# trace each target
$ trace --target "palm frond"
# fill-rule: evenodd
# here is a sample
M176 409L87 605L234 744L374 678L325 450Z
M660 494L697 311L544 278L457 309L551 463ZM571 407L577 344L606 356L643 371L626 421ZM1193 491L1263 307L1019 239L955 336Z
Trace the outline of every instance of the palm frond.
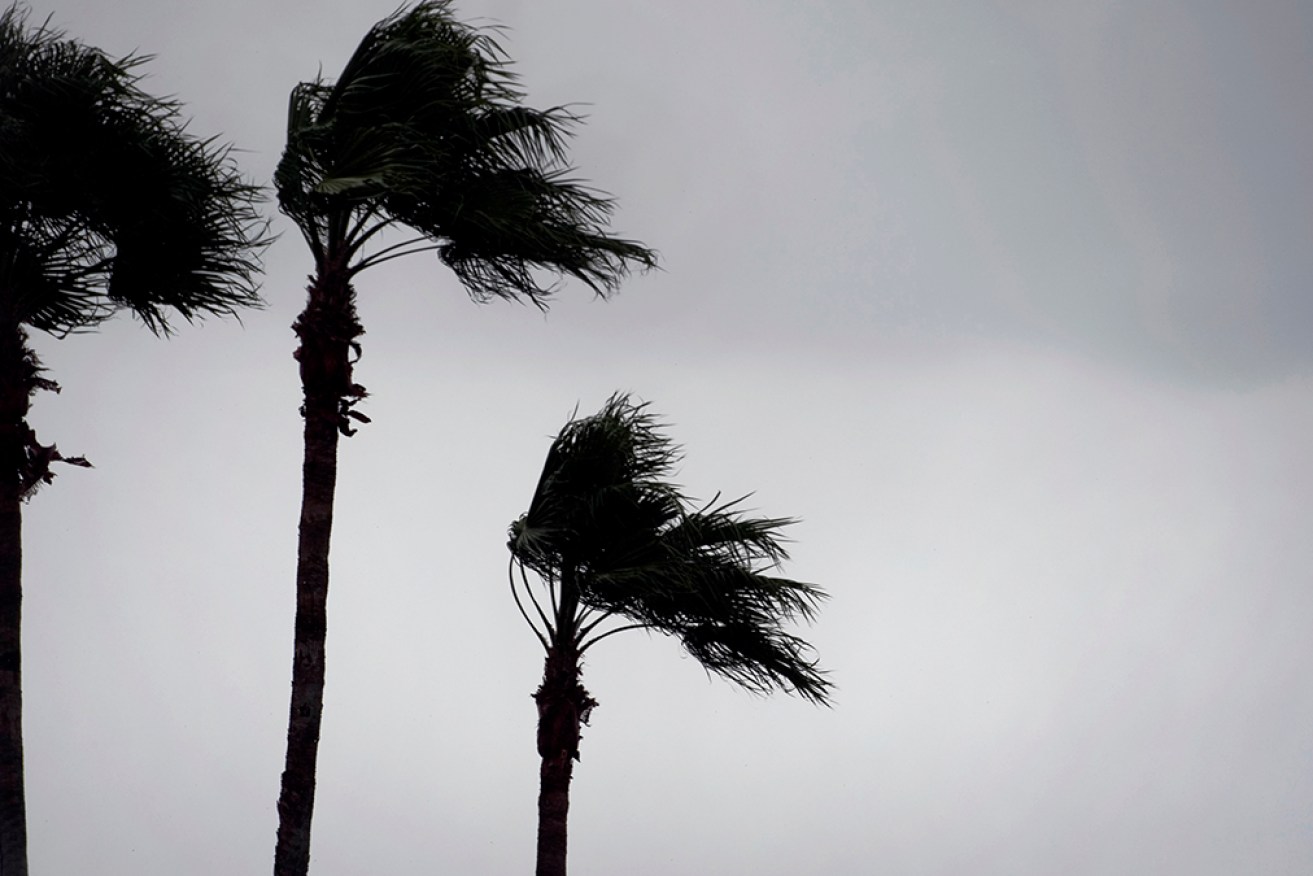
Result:
M763 629L751 624L708 625L687 627L680 637L685 648L704 668L756 693L764 694L778 688L793 692L817 704L828 705L832 695L833 685L810 656L812 648L800 638L778 630Z
M608 550L620 550L626 533L645 534L656 530L677 514L683 498L667 478L679 457L679 450L664 434L661 426L644 404L633 404L627 395L615 394L595 416L570 420L552 443L528 511L512 525L511 548L516 557L547 579L572 558L596 557Z

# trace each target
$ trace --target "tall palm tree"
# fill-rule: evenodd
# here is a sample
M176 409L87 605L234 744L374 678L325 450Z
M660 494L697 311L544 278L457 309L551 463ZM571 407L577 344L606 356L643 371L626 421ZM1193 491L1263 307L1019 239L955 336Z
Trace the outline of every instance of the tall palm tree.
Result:
M32 395L39 389L57 390L27 342L29 328L62 337L91 328L126 308L156 334L169 334L172 314L190 321L207 314L228 315L259 302L254 281L266 226L255 209L259 191L241 180L224 147L186 134L177 103L151 96L139 88L141 56L113 59L45 25L28 28L25 10L13 5L0 14L0 873L10 876L27 873L22 733L21 650L21 503L52 477L51 462L86 464L82 458L63 458L53 445L41 445L26 420Z
M811 620L825 593L815 586L768 574L787 558L780 533L792 520L747 517L737 508L742 500L694 506L669 479L680 452L644 404L617 393L595 415L570 420L553 441L529 508L510 528L510 583L515 602L545 651L543 682L535 694L538 710L537 749L541 758L537 860L537 876L565 876L569 784L582 726L598 704L581 684L581 659L594 644L618 632L643 628L673 636L707 669L759 694L781 688L819 704L828 704L832 687L810 655L810 646L782 627L792 619ZM535 595L526 572L533 572L547 588L544 600Z
M317 750L322 714L328 566L339 435L350 436L367 417L354 408L367 394L352 374L363 329L357 314L353 280L369 266L429 249L456 274L474 301L516 297L544 306L555 288L540 281L541 273L575 277L605 298L632 267L652 267L655 254L637 243L609 236L602 230L613 206L608 198L569 178L564 146L576 117L563 108L540 110L525 107L503 51L490 33L458 22L447 0L427 0L378 22L366 35L335 82L318 79L297 85L290 97L287 146L275 175L280 207L301 230L315 260L306 307L294 324L302 385L305 449L298 554L294 660L286 766L282 778L275 874L293 876L307 873Z

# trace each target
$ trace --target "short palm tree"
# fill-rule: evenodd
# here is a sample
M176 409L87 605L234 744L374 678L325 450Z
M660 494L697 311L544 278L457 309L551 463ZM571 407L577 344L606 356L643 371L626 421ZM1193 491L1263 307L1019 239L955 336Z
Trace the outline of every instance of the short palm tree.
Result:
M308 871L317 748L322 716L328 566L339 435L353 435L355 423L368 421L355 407L367 393L352 374L363 329L356 310L353 280L368 267L411 253L433 250L476 301L516 297L544 306L555 286L541 282L541 274L576 277L604 297L613 291L632 266L652 267L655 255L638 243L609 236L602 229L612 209L612 201L569 178L564 143L576 118L564 109L535 110L524 106L506 57L490 33L458 23L446 0L427 0L382 20L367 33L336 81L301 82L291 93L286 148L275 177L280 207L299 227L315 259L306 308L294 323L303 393L304 440L303 495L299 534L294 662L286 765L281 784L275 874L297 876Z
M8 876L26 873L26 825L23 775L21 661L21 502L54 476L49 466L56 461L86 465L82 458L63 458L53 445L41 445L26 420L32 395L39 389L53 389L27 339L31 328L61 337L93 327L126 308L158 334L168 334L174 313L189 321L207 314L227 315L259 302L254 281L266 226L254 207L260 193L240 179L224 148L186 134L177 103L152 97L139 88L141 56L113 59L47 26L28 27L25 11L13 5L0 14L0 872Z
M680 454L645 406L617 393L595 415L570 420L553 441L529 508L510 528L510 583L515 602L546 652L543 682L535 694L538 710L537 749L541 758L537 860L537 876L565 876L569 784L582 726L597 703L580 682L582 656L599 641L622 630L643 629L672 635L708 670L757 693L779 688L827 705L832 686L810 657L809 645L782 627L790 619L810 620L825 592L814 586L768 574L787 558L780 533L792 520L747 517L738 510L741 500L694 507L669 479ZM533 572L546 588L543 600L535 596L527 572Z

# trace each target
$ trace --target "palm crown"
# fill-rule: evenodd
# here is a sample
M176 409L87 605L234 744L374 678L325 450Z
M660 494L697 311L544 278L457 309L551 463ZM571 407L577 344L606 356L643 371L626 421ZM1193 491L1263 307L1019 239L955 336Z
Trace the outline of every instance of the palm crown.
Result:
M224 146L186 135L177 103L148 95L138 87L141 55L115 60L44 25L30 31L18 6L0 13L0 317L58 335L92 326L127 307L153 330L168 332L171 312L190 320L202 314L228 314L259 303L255 282L266 225L254 207L260 192L240 179Z
M819 704L828 702L831 685L809 656L810 646L782 628L786 620L811 620L824 592L815 586L768 574L787 558L780 533L792 520L744 516L739 503L714 501L696 509L668 479L680 454L645 405L615 394L596 415L569 421L553 442L528 511L511 525L512 587L521 610L548 651L564 643L581 653L601 638L624 629L645 628L675 636L705 668L753 691L785 688ZM548 585L550 611L534 597L524 570L533 571ZM602 622L615 616L629 623L599 634ZM534 607L536 622L523 607L522 591Z
M296 86L289 101L287 146L275 176L280 208L298 224L322 270L330 263L351 275L385 259L433 248L476 300L524 296L540 304L554 291L535 275L539 269L574 276L602 295L612 292L631 264L652 267L655 256L639 244L603 234L613 202L568 177L563 146L576 117L565 108L538 110L519 105L523 95L493 34L455 21L446 0L430 0L386 18L370 30L333 84L319 79ZM418 235L366 252L366 245L389 226L406 226Z

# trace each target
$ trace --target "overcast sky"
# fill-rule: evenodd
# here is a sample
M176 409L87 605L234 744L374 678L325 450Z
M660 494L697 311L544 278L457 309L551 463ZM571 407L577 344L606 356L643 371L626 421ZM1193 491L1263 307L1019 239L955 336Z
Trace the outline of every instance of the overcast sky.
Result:
M665 270L635 279L609 304L568 285L548 316L516 304L473 305L436 259L412 256L359 278L369 425L341 446L328 637L328 677L312 860L314 874L527 873L532 866L537 785L533 703L542 657L506 591L504 529L526 507L550 439L575 407L591 413L616 389L649 400L687 452L679 479L693 496L748 494L763 514L799 517L788 572L833 594L809 636L839 688L832 711L787 697L755 698L707 675L672 642L631 632L591 652L583 679L598 701L572 787L570 870L588 874L1301 874L1313 871L1313 538L1313 169L1313 10L1298 0L664 2L465 0L463 16L498 22L534 105L587 104L572 154L583 175L621 199L615 228L660 250ZM95 335L36 342L64 394L37 397L31 418L42 439L97 465L64 472L25 509L25 692L29 821L33 872L217 876L270 870L289 687L301 439L292 333L311 259L290 223L276 217L262 312L182 330L166 343L124 318ZM112 53L151 52L149 89L185 101L196 134L232 140L251 179L267 183L282 146L287 91L320 69L331 78L392 0L34 1L33 13Z

